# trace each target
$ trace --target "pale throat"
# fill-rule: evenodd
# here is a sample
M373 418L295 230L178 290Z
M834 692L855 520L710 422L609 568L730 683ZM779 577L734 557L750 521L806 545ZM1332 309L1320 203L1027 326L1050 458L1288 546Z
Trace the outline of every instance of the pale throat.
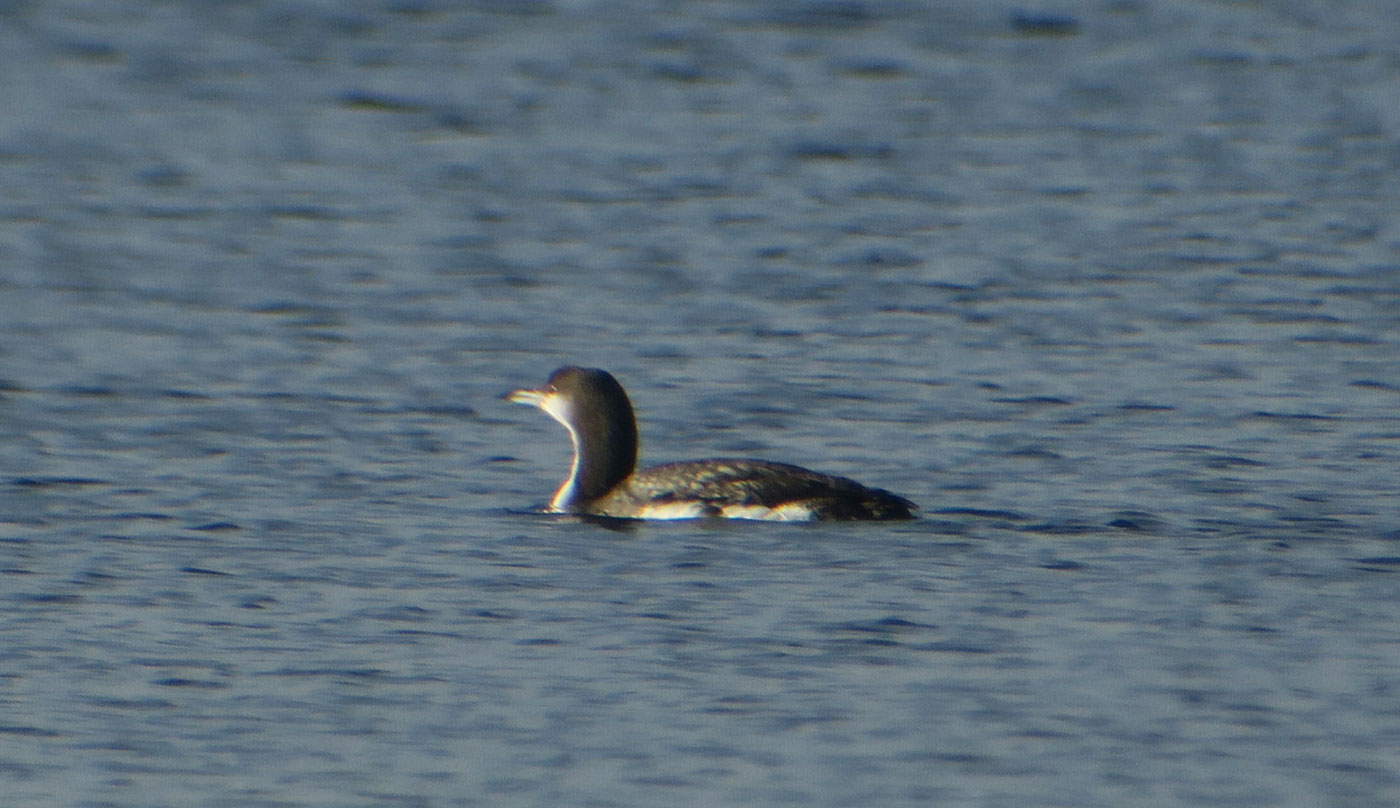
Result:
M568 403L559 395L547 395L539 403L539 407L559 423L564 426L570 437L573 453L571 465L568 476L556 493L549 506L551 511L560 512L569 510L575 503L578 497L577 483L581 460L581 449L579 436L571 422L572 410Z

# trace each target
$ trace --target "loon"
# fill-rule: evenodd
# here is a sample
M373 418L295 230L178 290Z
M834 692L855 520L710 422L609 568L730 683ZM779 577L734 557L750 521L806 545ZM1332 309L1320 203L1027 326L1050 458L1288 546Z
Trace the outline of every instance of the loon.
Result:
M635 418L628 396L617 380L603 369L566 366L555 371L542 388L515 390L505 396L509 401L537 406L567 428L574 449L569 475L550 502L549 511L627 519L681 519L715 517L785 521L912 519L917 508L913 502L884 490L867 487L847 478L818 473L798 466L752 459L717 459L672 463L637 471L638 438Z

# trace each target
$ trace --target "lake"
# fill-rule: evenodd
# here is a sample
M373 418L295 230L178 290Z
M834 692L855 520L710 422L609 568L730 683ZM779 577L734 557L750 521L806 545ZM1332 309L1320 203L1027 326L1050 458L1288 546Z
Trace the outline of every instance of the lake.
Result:
M654 806L659 805L1390 806L1400 802L1400 184L1400 24L1389 3L905 2L558 2L147 3L0 4L0 456L0 789L14 806ZM850 476L918 501L920 520L885 524L645 523L619 529L541 512L569 467L567 435L543 414L499 399L568 363L608 368L626 386L639 413L644 462L748 455Z

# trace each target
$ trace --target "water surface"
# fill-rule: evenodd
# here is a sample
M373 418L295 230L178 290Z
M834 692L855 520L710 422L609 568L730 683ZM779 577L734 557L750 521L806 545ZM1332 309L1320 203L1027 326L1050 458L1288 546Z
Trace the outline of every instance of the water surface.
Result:
M578 805L1391 806L1400 798L1400 597L1398 274L1396 19L1386 3L1070 2L1044 12L986 3L506 3L10 4L0 10L0 178L0 717L0 780L13 805L137 806ZM623 531L538 513L567 469L567 439L553 421L497 398L568 362L609 367L632 392L649 462L746 454L842 473L914 498L925 517L891 525L650 524Z

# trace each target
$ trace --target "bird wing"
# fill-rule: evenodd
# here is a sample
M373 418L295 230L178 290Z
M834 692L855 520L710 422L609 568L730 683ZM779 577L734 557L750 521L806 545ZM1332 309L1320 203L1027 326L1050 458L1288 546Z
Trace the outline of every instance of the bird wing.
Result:
M710 460L674 463L651 467L634 475L631 485L634 495L648 502L658 503L687 500L702 501L716 506L737 505L756 505L771 507L794 501L833 498L865 498L877 492L847 478L819 473L794 465L747 459L715 459Z

